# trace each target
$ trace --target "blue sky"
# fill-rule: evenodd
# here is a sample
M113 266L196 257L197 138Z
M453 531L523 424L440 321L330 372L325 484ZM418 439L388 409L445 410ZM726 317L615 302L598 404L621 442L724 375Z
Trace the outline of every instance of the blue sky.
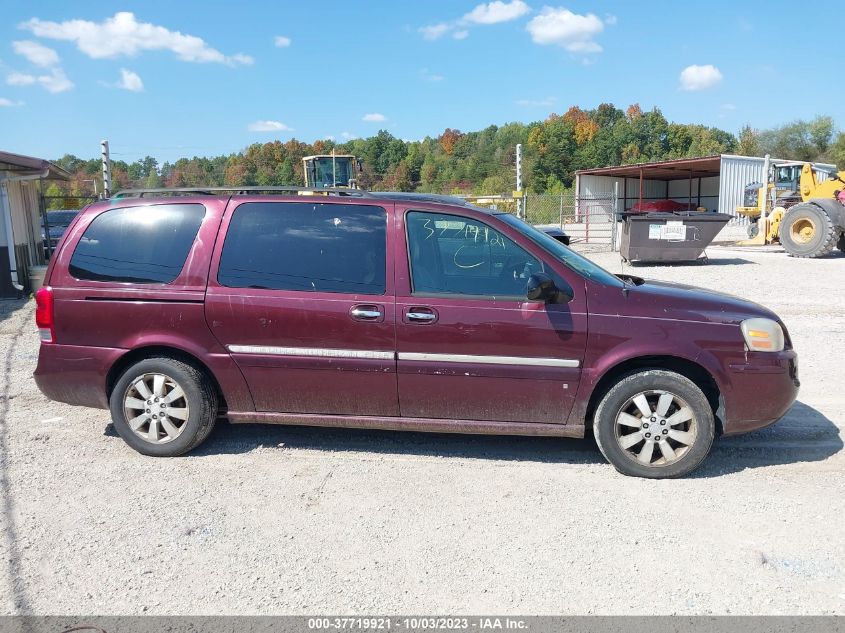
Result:
M100 138L109 138L114 157L130 161L148 154L164 159L235 152L254 142L372 135L381 127L403 139L418 139L452 127L468 131L508 122L538 120L576 104L589 109L602 102L660 107L669 120L715 125L735 132L746 122L761 128L821 114L832 114L840 127L845 125L845 86L838 80L835 64L842 64L841 40L824 33L818 16L805 20L793 1L676 2L499 0L491 3L455 0L290 2L148 0L117 3L5 2L0 39L0 149L53 158L70 152L87 158L98 155ZM788 42L803 42L799 52L790 52Z

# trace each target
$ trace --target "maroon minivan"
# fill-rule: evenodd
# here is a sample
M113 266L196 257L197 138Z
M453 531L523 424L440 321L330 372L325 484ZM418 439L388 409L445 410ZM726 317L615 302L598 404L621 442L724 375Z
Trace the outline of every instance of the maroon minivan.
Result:
M456 199L332 190L318 192L263 188L253 190L135 191L91 205L80 214L62 238L36 299L41 345L35 380L46 397L69 404L110 409L115 428L130 446L148 456L176 456L191 450L207 438L219 416L229 421L445 432L581 437L591 428L605 457L622 473L655 478L680 476L693 470L706 456L716 435L744 433L773 423L789 409L798 391L796 356L781 319L762 306L719 293L609 273L565 245L510 214L476 208Z

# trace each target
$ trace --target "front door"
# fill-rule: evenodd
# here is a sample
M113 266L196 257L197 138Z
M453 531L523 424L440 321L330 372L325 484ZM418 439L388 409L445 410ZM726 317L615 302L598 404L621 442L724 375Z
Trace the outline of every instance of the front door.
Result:
M406 417L565 424L578 387L587 336L585 281L564 267L551 268L543 250L490 215L468 209L465 216L410 210L396 212L397 234L405 236L406 245L397 245L397 340L400 411ZM573 288L574 300L567 304L547 304L527 301L525 294L528 276L542 270Z
M387 228L390 212L382 205L364 204L359 201L321 203L310 201L269 202L257 200L233 203L224 222L225 240L215 248L206 300L206 319L213 333L232 355L249 385L257 411L268 412L398 416L395 350L395 302L393 294L393 265Z

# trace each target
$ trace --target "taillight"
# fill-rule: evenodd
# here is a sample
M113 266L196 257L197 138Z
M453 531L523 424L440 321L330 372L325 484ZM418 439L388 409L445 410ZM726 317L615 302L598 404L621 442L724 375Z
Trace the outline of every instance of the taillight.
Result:
M36 309L35 317L41 341L49 343L54 341L54 302L53 291L51 287L47 286L41 288L35 293Z

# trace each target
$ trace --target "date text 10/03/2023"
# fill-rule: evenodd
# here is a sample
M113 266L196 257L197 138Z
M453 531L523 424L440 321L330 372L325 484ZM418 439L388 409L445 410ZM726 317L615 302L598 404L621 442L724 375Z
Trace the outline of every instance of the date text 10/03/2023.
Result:
M472 630L525 630L529 628L526 620L504 617L404 617L400 618L390 617L318 617L308 619L308 629L313 630Z

